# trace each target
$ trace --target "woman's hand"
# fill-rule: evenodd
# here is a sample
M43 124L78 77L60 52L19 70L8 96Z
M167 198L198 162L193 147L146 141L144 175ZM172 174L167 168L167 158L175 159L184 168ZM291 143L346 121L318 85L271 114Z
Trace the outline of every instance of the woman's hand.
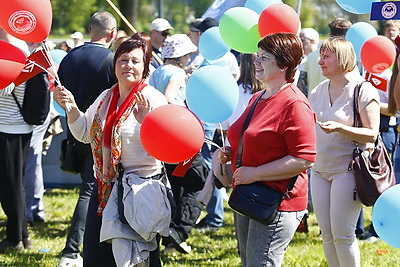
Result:
M73 108L77 108L77 106L74 97L71 92L64 87L59 85L54 88L54 92L53 99L57 102L59 106L68 112L69 111Z
M231 161L231 147L227 147L227 146L222 150L223 149L218 149L218 159L221 164L225 164L230 161Z
M317 122L320 127L324 132L328 134L334 132L335 132L342 128L342 124L334 121L329 121L325 122Z
M234 173L233 176L234 185L246 184L250 184L251 183L256 182L255 177L256 177L255 173L256 167L252 167L242 166L238 168L237 168Z
M134 115L136 119L139 123L142 123L144 118L145 118L150 111L151 108L149 100L140 92L136 92L138 93L135 93L135 97L137 104L137 108L133 110Z

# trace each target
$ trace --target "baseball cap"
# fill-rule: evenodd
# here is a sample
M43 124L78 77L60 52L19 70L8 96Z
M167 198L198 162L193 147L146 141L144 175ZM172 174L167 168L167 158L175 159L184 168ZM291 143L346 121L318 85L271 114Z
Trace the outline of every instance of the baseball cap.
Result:
M187 54L197 51L197 47L193 44L189 37L185 34L175 34L165 39L162 49L162 54L163 58L178 58Z
M73 32L75 33L71 34L71 38L76 39L83 39L83 34L82 33L77 31L78 32Z
M167 20L163 18L158 18L154 20L153 20L150 26L150 30L155 30L161 32L167 30L173 30L173 28Z
M198 25L197 30L198 28L201 32L205 32L208 29L215 26L218 26L219 24L214 18L208 17L207 17Z

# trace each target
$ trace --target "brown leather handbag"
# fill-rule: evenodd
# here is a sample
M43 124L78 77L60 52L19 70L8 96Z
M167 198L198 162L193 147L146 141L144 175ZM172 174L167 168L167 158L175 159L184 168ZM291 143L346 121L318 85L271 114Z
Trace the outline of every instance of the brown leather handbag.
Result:
M353 159L349 166L349 171L353 170L355 175L356 185L356 189L355 193L358 193L359 200L366 206L373 206L379 196L387 189L396 184L393 167L389 155L381 138L379 134L375 142L374 150L371 155L368 151L362 151L354 141L355 147L353 154ZM354 120L353 127L362 127L358 104L359 93L362 83L359 83L354 90L354 103L353 107L354 113Z

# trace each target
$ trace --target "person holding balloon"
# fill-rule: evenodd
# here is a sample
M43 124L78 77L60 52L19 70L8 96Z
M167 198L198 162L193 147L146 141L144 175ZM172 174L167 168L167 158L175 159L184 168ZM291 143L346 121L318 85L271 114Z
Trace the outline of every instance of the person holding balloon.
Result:
M356 196L354 172L348 170L349 163L353 160L354 140L358 143L361 149L365 150L369 143L374 143L379 131L379 119L380 109L378 91L368 82L364 82L360 88L359 99L354 100L354 90L356 86L365 80L354 70L356 66L356 55L351 42L340 37L333 37L323 42L320 51L320 58L319 63L324 76L329 78L320 84L312 93L310 97L310 102L317 116L318 125L317 130L317 159L312 169L311 178L311 191L314 209L321 232L325 256L329 266L360 266L360 252L355 234L356 224L362 205ZM353 126L353 101L358 101L361 119L363 127L357 128Z
M70 91L61 86L56 87L54 97L60 106L67 110L68 123L72 133L78 140L91 144L94 160L94 168L98 186L98 195L94 194L89 205L88 218L96 216L96 211L89 208L96 202L97 214L103 216L101 225L91 225L87 223L86 227L96 228L100 235L100 241L111 241L112 245L107 248L113 251L114 259L107 258L103 250L98 256L98 266L118 266L143 263L153 266L161 266L159 255L159 234L168 235L168 230L171 214L171 209L165 192L168 182L161 162L150 155L145 151L140 138L141 122L151 110L168 103L165 98L156 88L143 83L149 72L151 54L146 41L140 34L136 34L121 44L116 51L113 62L115 74L118 80L117 84L102 93L88 109L84 114L79 110L73 96ZM126 216L132 208L132 204L118 203L121 193L125 193L127 186L135 187L135 183L147 183L138 194L147 190L154 189L158 193L152 193L151 202L142 203L140 211L146 216L155 215L153 219L146 220L146 226L156 226L153 231L144 230L136 232L133 228L142 229L139 221ZM166 205L155 205L156 201L160 201ZM71 105L71 109L66 109L67 104ZM160 225L154 225L158 220ZM127 254L127 259L121 256ZM140 247L140 256L137 252ZM122 207L122 213L118 212Z
M312 166L316 158L315 143L315 115L307 99L294 83L294 75L303 55L301 40L298 35L291 33L276 33L265 36L258 44L259 49L255 61L256 78L262 82L265 89L254 94L244 112L230 127L227 134L231 147L219 152L219 159L222 164L229 161L236 162L242 127L252 106L256 105L247 129L243 132L243 144L242 165L237 168L232 163L233 173L233 186L258 182L263 182L272 188L286 193L288 184L292 177L297 177L294 187L280 205L278 209L278 214L272 223L267 225L240 214L235 214L235 224L242 266L281 266L285 252L299 224L306 212L307 204L308 178L306 170ZM259 95L263 94L257 104L255 102Z

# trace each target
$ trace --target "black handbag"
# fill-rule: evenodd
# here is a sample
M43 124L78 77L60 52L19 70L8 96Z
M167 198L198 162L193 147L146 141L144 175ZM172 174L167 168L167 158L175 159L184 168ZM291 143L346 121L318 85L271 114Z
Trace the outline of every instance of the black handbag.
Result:
M61 154L60 159L61 163L60 168L64 171L69 173L76 174L75 175L80 173L82 168L82 161L78 155L77 146L76 148L77 143L72 142L68 139L64 139L62 142L61 147Z
M232 191L228 201L229 206L234 210L239 213L265 224L271 224L276 217L278 208L282 200L286 197L288 192L293 189L293 188L298 176L294 176L290 181L286 192L276 191L265 184L261 182L256 182L251 184L237 185ZM252 115L259 100L265 92L265 91L258 96L250 110L242 127L241 132L238 149L238 154L236 160L236 168L241 167L241 162L243 147L243 135L249 124Z

